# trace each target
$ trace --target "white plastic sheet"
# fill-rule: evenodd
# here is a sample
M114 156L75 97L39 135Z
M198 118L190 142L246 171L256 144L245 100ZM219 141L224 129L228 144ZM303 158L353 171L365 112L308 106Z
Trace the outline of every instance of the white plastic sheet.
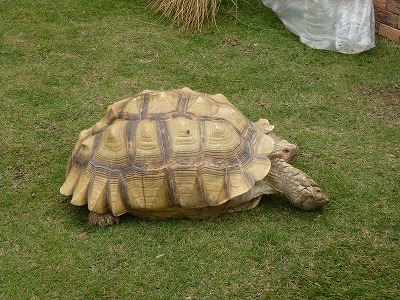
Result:
M374 37L375 39L373 0L263 0L264 4L275 12L288 29L300 37L301 42L313 48L331 50L349 54L358 53L365 51L375 46Z

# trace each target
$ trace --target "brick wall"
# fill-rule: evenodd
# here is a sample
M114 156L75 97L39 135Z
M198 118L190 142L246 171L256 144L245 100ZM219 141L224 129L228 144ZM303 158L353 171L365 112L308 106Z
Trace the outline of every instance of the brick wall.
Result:
M400 0L373 0L375 13L376 31L377 34L385 37L392 40L400 40Z

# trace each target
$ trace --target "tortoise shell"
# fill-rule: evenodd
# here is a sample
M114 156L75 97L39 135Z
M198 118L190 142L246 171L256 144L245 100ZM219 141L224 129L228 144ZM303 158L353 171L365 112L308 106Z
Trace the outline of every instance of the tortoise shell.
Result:
M200 93L185 88L180 90L164 91L144 91L136 96L119 101L109 106L106 114L100 121L90 128L81 132L68 162L66 179L59 192L65 195L72 195L71 203L75 205L88 205L89 210L101 214L110 211L115 217L128 212L134 214L141 211L155 211L170 210L175 208L194 209L218 206L250 190L255 183L267 175L271 164L268 157L274 146L273 140L256 124L251 122L241 113L221 94L211 95Z

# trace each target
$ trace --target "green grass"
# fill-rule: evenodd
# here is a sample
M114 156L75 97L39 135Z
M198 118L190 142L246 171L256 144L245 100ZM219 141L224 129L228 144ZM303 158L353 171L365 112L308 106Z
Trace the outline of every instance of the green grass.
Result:
M377 47L365 53L349 56L333 52L314 50L302 45L260 1L240 1L237 21L229 4L223 5L218 16L218 28L207 26L201 34L183 33L146 7L146 1L94 1L0 0L0 215L0 299L398 299L400 292L400 174L400 45L377 37ZM222 93L253 121L266 116L276 127L276 133L299 145L300 155L295 164L315 178L329 195L332 202L321 211L305 212L292 208L280 197L266 198L256 209L201 222L182 220L156 222L142 221L126 215L119 226L99 228L87 224L87 209L73 206L57 192L64 180L65 164L80 131L100 119L109 104L145 89L170 89L185 86L209 93Z

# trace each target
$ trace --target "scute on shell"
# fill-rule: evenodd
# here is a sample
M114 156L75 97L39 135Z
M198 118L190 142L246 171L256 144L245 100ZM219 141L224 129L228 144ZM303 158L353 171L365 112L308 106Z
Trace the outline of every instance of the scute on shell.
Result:
M110 105L104 117L92 127L81 132L68 163L66 180L60 190L63 195L72 195L71 203L75 205L88 205L89 210L101 214L110 211L116 216L129 212L152 210L170 210L176 207L192 209L221 205L233 198L246 192L259 180L265 177L271 167L268 156L274 147L273 140L243 115L222 94L210 95L199 93L185 88L180 90L164 91L145 91L133 97L125 99Z

